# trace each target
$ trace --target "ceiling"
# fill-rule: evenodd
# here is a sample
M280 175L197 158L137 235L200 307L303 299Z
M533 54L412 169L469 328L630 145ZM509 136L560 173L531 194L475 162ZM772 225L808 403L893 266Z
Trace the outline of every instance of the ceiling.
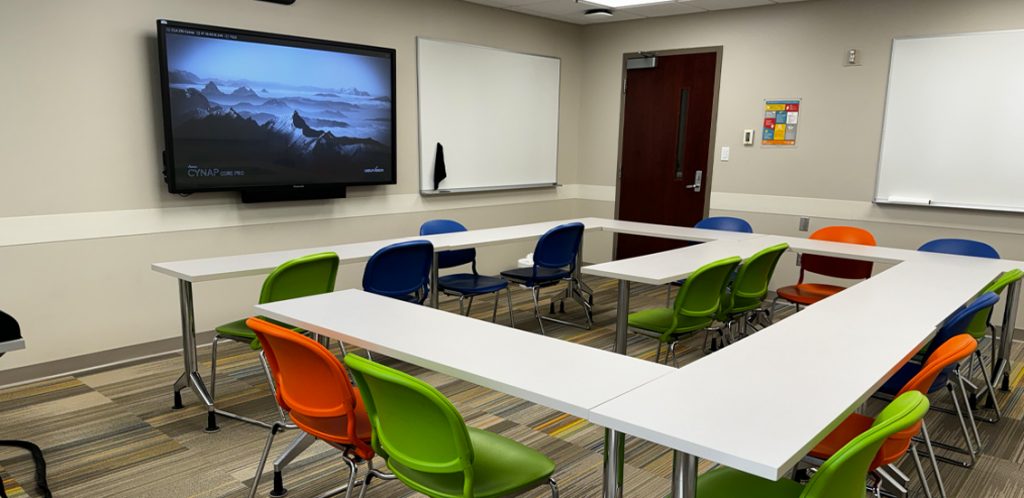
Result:
M516 12L578 24L592 24L641 19L645 18L697 13L720 10L798 2L807 0L675 0L639 7L633 7L615 10L613 16L585 16L583 11L593 8L601 8L601 6L573 0L465 0L470 2L505 9Z

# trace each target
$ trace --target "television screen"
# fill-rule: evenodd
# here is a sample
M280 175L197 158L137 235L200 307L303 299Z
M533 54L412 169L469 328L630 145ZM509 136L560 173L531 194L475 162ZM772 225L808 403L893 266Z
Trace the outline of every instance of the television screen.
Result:
M395 184L395 50L160 20L158 26L166 149L165 154L165 177L171 193L305 186Z

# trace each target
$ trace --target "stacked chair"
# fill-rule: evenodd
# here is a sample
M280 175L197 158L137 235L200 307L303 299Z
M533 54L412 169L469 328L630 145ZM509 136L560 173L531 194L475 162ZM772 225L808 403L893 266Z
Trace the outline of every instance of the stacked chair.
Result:
M458 297L460 312L466 316L470 313L474 297L487 294L495 294L495 299L492 315L492 322L496 321L499 291L505 290L506 294L510 325L515 328L511 297L508 281L500 277L480 275L477 270L476 261L476 249L465 249L439 252L437 256L437 264L439 269L446 269L471 264L471 273L459 273L446 275L438 277L438 291L447 295ZM420 228L420 235L431 235L466 231L466 227L456 221L444 219L426 221ZM468 297L468 307L464 302Z
M578 259L584 227L583 223L573 222L554 227L540 237L534 250L533 265L528 268L517 268L501 272L501 276L508 281L530 289L534 310L542 335L546 333L542 322L549 321L575 327L589 329L592 325L592 294L585 296L586 288L578 278L577 271ZM582 325L542 315L539 308L540 289L557 285L562 282L567 282L566 295L580 305L584 309L586 324Z

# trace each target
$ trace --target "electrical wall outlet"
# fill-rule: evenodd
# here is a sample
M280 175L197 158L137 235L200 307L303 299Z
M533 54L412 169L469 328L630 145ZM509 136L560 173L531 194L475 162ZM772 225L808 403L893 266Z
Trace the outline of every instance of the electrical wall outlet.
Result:
M799 231L803 232L807 232L809 229L809 217L801 217L799 220L799 225L798 227Z
M725 162L729 161L730 157L731 151L730 147L724 145L721 149L721 153L720 157L721 161Z

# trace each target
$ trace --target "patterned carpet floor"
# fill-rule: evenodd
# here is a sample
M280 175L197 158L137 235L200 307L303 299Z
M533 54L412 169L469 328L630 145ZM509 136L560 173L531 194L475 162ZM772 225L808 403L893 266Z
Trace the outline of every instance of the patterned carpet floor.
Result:
M181 373L181 355L169 355L121 367L46 380L0 390L1 438L27 439L41 445L47 459L51 489L57 497L245 497L267 434L266 429L221 417L219 433L204 433L205 411L186 389L184 409L172 410L171 385ZM604 429L577 418L433 372L391 360L383 360L436 386L455 403L469 425L508 436L549 455L558 465L555 475L563 497L600 497ZM1003 420L997 424L978 424L985 447L974 470L945 465L941 467L950 497L1024 497L1024 404L1020 400L1024 348L1015 343L1011 390L997 395L1005 407ZM220 408L270 422L277 414L255 354L243 345L222 345L218 369L217 401ZM625 495L631 497L662 497L669 491L671 455L667 449L635 438L626 439ZM314 496L344 482L348 473L334 449L318 441L285 469L285 484L292 497ZM549 335L591 347L610 349L614 340L616 288L614 280L588 280L595 289L595 325L591 331L546 324ZM21 450L0 448L0 475L10 497L37 497L31 459ZM958 442L962 439L955 417L932 411L927 420L934 439ZM664 306L665 288L634 285L632 308ZM518 329L538 331L527 291L514 291ZM375 497L418 497L399 482L375 482L368 495ZM629 354L653 361L656 342L633 334L629 336ZM703 334L687 340L680 356L680 365L702 357ZM278 437L270 454L274 459L297 433L289 430ZM473 315L490 319L490 297L480 299ZM563 317L580 321L583 316L576 304L568 303ZM269 464L257 496L267 496L271 487ZM201 373L209 372L209 347L200 348ZM932 396L934 404L951 406L947 397L940 393ZM550 496L545 487L523 495L532 497ZM443 309L457 310L455 301L443 301ZM901 467L910 475L913 463L906 458ZM498 316L499 324L507 319L502 301ZM758 424L757 411L751 410L750 424ZM911 488L912 496L923 496L919 487ZM867 412L878 411L880 404L871 403ZM701 472L712 466L712 462L701 462ZM793 379L792 388L800 390L800 379Z

